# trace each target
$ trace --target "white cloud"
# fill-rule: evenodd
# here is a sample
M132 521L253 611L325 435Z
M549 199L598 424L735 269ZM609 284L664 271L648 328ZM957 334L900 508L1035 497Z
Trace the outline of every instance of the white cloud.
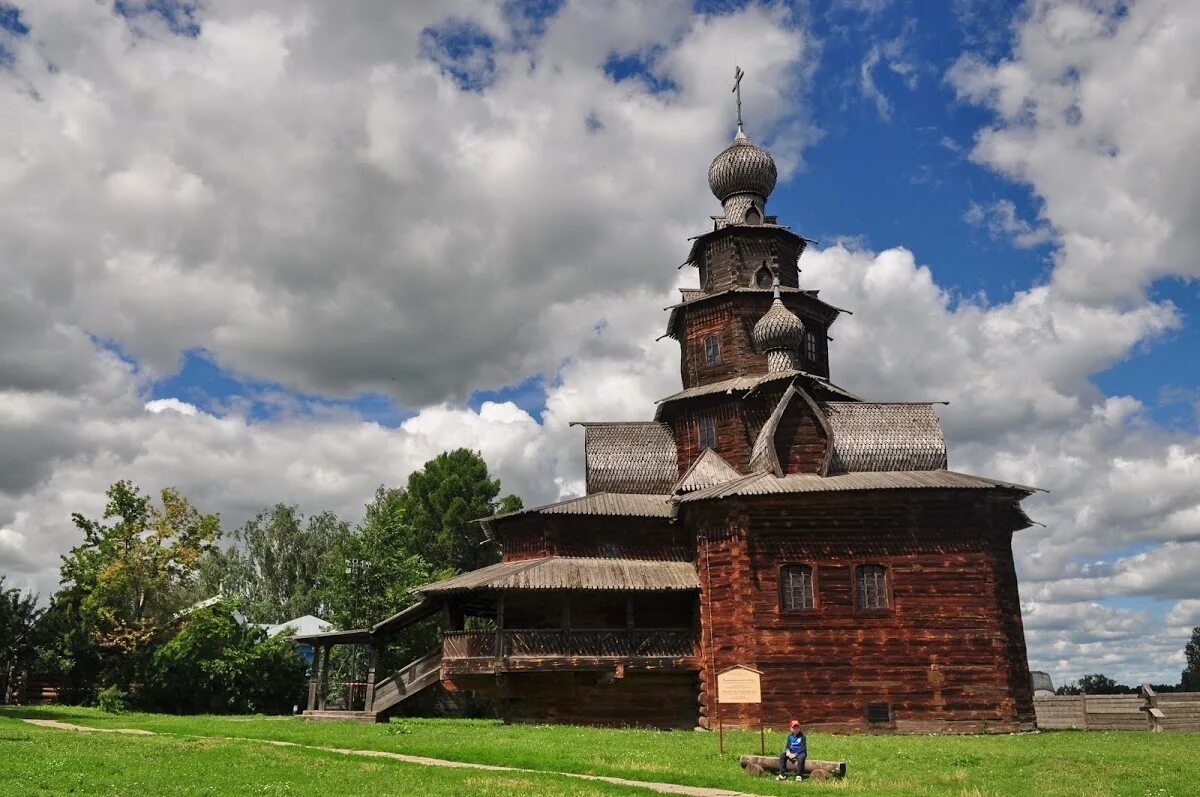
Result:
M975 202L970 203L963 219L974 225L985 226L993 237L1011 239L1012 243L1019 248L1035 247L1053 240L1053 231L1046 225L1035 225L1019 216L1015 204L1010 200L998 200L987 207Z
M1193 187L1200 181L1200 162L1194 156L1194 143L1200 135L1200 74L1194 67L1195 42L1200 33L1200 5L1188 0L1148 0L1130 4L1084 0L1036 0L1016 29L1012 56L993 63L968 54L948 74L960 97L993 110L997 120L977 135L972 158L1031 186L1044 202L1042 216L1061 236L1053 283L1064 295L1094 302L1138 298L1152 280L1165 276L1200 277L1200 228L1193 222L1200 212L1200 199Z
M148 411L156 414L164 412L176 412L180 414L189 416L194 415L198 412L198 408L193 405L175 398L163 398L149 401L145 403L144 408Z

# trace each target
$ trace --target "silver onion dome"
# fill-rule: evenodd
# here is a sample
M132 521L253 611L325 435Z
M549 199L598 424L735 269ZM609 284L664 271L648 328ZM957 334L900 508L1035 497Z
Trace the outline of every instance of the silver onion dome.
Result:
M774 372L793 369L798 367L798 354L805 341L805 329L802 320L785 306L781 300L778 277L774 282L774 299L770 308L753 328L752 336L757 349L767 354L769 371Z
M776 185L777 177L776 165L768 152L752 143L739 126L738 131L731 145L715 157L710 166L708 173L710 188L717 199L723 203L733 195L748 194L765 201Z

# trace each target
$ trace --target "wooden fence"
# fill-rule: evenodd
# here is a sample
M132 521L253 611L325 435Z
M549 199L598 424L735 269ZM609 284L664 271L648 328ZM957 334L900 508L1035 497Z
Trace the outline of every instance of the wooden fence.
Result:
M1083 695L1034 697L1038 728L1043 729L1185 731L1200 732L1200 692L1158 694L1144 684L1139 694L1117 695Z

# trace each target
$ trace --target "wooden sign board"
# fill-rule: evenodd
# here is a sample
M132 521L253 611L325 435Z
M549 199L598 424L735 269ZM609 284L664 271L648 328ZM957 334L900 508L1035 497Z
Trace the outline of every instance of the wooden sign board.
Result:
M717 675L718 702L724 704L761 704L761 672L748 667L739 665L728 669Z

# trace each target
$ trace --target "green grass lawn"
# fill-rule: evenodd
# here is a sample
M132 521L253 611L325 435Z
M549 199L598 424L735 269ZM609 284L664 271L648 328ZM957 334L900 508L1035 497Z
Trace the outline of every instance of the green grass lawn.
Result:
M444 769L381 759L366 759L304 749L209 738L162 736L139 737L45 729L0 716L0 795L109 795L125 797L140 795L307 795L329 797L344 795L429 795L433 797L498 797L506 795L565 797L645 797L645 790L548 775Z
M1137 795L1141 797L1182 797L1200 794L1200 737L1184 734L1065 732L1004 736L949 737L927 736L839 736L815 734L808 739L812 758L847 760L850 776L842 782L796 784L746 776L737 764L740 753L758 752L758 733L728 733L725 756L718 755L716 734L679 731L612 730L565 726L504 725L490 720L396 720L384 726L336 722L310 723L291 718L179 716L140 714L108 715L90 708L48 707L0 709L0 717L32 716L100 727L133 727L179 736L177 744L192 743L191 736L281 740L330 747L377 750L541 770L594 774L732 789L763 794L791 794L796 789L832 789L844 794L985 796L992 795ZM462 772L403 767L409 794L439 794L444 782L462 782ZM169 744L172 739L126 738L112 743L113 734L103 734L93 745L118 744L133 755L150 744ZM241 744L225 747L215 743L214 756L258 756L260 748ZM341 794L371 791L373 774L364 771L362 784L343 782ZM268 793L275 776L268 770L243 772L261 784L257 793ZM767 734L768 753L782 747L783 733ZM559 793L513 786L509 791L456 793ZM359 763L342 761L341 767L354 778ZM566 793L580 793L586 783L568 783ZM7 732L26 727L5 722ZM387 768L398 762L371 761ZM248 792L209 790L213 794ZM137 778L136 765L128 775Z

